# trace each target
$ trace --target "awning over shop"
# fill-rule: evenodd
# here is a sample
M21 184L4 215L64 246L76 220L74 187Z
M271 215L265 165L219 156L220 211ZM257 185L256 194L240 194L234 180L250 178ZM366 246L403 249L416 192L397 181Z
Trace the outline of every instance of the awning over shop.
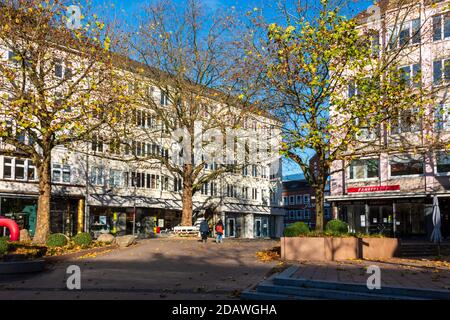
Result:
M358 201L369 200L390 199L413 198L423 198L428 195L424 193L419 194L413 193L401 193L397 192L393 193L378 193L372 192L374 193L364 193L352 195L328 196L325 197L325 201L331 202L348 201L353 201L351 200Z

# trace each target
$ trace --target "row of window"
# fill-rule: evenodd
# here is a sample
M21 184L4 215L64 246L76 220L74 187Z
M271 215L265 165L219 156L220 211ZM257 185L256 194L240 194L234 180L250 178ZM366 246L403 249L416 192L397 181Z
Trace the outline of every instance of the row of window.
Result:
M32 161L28 159L13 158L5 157L3 163L3 179L19 180L24 181L35 181L37 178L36 172L36 168Z
M303 209L301 210L288 210L288 215L289 219L293 220L297 219L300 220L304 220L302 219L308 220L311 218L311 214L309 209Z
M258 199L266 200L266 191L265 189L261 189L261 193L260 193L258 188L252 188L243 186L241 187L236 186L231 184L227 184L226 195L227 197L232 198L251 200L260 200ZM261 194L261 199L260 197Z
M91 168L90 175L90 183L97 186L104 186L108 183L109 187L114 188L122 188L131 187L136 188L162 190L166 191L169 190L169 177L165 175L152 174L141 172L125 172L120 170L112 169L109 170L109 175L107 178L105 166L95 166Z
M204 184L203 183L201 190L200 190L202 195L209 196L217 196L218 192L216 191L218 190L217 183L215 182L208 182Z
M110 142L109 147L109 153L116 155L121 155L124 148L123 153L126 155L131 155L140 157L143 156L161 156L168 160L169 156L169 150L159 145L152 143L147 143L139 141L131 141L131 143L124 143L125 147L122 148L122 143L119 139L115 139ZM91 150L97 153L104 153L104 143L102 137L98 135L93 135L91 145Z
M394 28L390 28L387 35L388 41L388 49L395 49L410 45L419 44L422 36L421 31L423 27L421 23L421 19L417 18L404 22ZM433 41L438 41L445 40L450 38L450 12L434 15L432 23ZM380 42L379 34L371 34L371 42L372 50L375 54L379 52Z
M291 220L308 220L311 218L311 214L309 209L301 209L299 210L288 210L287 213L287 217ZM331 219L331 208L325 206L324 211L324 218L327 219Z
M389 162L390 176L392 177L414 175L423 175L425 163L423 155L397 155L389 158ZM374 159L360 159L352 161L349 167L349 180L356 180L375 179L380 177L380 169L379 158ZM450 153L442 152L436 153L436 167L435 169L437 174L446 174L450 173Z
M389 128L390 134L397 134L418 132L422 130L422 125L419 113L417 109L411 108L413 109L397 112L391 116ZM450 131L450 104L445 104L438 107L435 114L435 123L437 131ZM380 136L380 125L376 128L361 127L358 138L362 140L373 140ZM359 127L360 119L354 119L355 126Z
M288 198L287 196L283 197L283 202L285 206L292 205L300 205L304 204L305 205L309 205L310 203L310 194L300 194L296 195L290 195Z
M450 58L443 58L441 59L433 60L433 70L432 74L433 80L433 84L437 86L437 85L446 84L450 81ZM399 67L401 79L405 85L418 87L421 83L421 65L418 63ZM348 87L348 95L350 98L361 93L361 89L353 83L350 83ZM373 85L377 85L375 79Z

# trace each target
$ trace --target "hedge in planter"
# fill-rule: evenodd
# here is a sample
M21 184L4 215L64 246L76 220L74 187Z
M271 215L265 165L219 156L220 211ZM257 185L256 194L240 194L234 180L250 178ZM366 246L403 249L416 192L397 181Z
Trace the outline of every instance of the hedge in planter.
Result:
M348 224L340 220L332 220L328 222L325 228L325 230L334 234L343 234L348 233Z
M285 228L284 235L286 237L296 237L308 234L310 231L308 226L303 222L297 222Z
M91 244L92 240L92 238L90 234L88 233L80 233L73 237L72 239L76 245L82 246L86 246Z
M67 238L64 234L58 233L54 234L52 234L48 236L46 243L48 247L64 247L68 242Z
M0 256L8 253L9 247L8 238L4 237L1 237L0 240Z

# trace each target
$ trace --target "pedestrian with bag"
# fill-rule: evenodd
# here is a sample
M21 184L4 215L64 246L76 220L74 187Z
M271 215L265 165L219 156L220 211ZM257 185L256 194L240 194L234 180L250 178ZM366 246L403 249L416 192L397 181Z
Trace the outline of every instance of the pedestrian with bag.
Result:
M220 218L215 227L216 237L216 243L222 243L223 239L224 230L224 226L222 221Z

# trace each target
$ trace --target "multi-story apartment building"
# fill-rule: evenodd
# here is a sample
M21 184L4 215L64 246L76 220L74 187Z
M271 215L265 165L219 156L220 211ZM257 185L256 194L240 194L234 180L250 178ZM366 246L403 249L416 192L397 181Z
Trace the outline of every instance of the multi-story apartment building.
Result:
M298 179L294 180L283 180L283 190L282 194L283 202L283 206L286 210L286 214L284 219L285 225L288 225L299 221L304 222L309 225L310 229L314 229L316 224L315 205L315 200L314 191L307 182L305 179ZM329 203L325 203L324 216L325 223L331 219L331 208ZM328 195L329 190L325 191Z
M102 228L119 233L143 233L145 228L159 227L163 230L169 230L181 223L181 204L182 180L172 174L155 160L148 160L147 155L158 154L167 158L172 157L172 151L167 148L166 137L161 136L160 143L145 141L130 141L117 144L99 134L93 136L92 141L69 146L57 146L52 153L52 181L51 232L61 232L71 235L81 231ZM248 238L277 237L282 235L284 211L281 207L281 161L276 172L271 170L269 165L253 164L231 173L222 174L216 179L204 185L201 191L194 195L194 223L197 218L204 217L213 223L220 219L225 223L225 236ZM33 163L10 146L0 141L0 213L18 221L22 228L27 228L33 233L35 228L38 185L36 169ZM270 130L272 136L280 135L276 121L270 117L256 114L249 117L253 124L251 130ZM143 130L152 126L162 126L151 114L143 110L138 112L132 121L137 123L129 125ZM168 102L163 93L155 89L152 93L157 101L163 104ZM124 161L128 154L144 160L141 161ZM8 60L8 49L0 51L0 59ZM204 170L213 170L217 164L208 164ZM25 135L22 143L33 144Z
M450 103L447 99L450 74L450 12L449 1L384 1L380 2L380 17L369 16L363 13L359 17L361 30L371 30L377 34L376 42L380 49L380 55L385 50L394 49L398 46L405 46L399 67L409 79L420 73L421 85L434 89L438 102L438 106L431 106L419 121L409 121L408 114L401 114L380 127L380 135L374 135L371 139L378 139L378 148L357 153L351 162L336 161L332 170L341 170L331 176L331 194L327 200L332 202L334 215L349 222L353 232L381 232L391 235L407 237L429 238L432 228L432 197L438 195L442 217L442 232L445 237L450 237L450 156L448 152L448 143L450 139ZM440 142L441 147L434 147L436 142ZM355 93L350 88L348 94ZM424 123L433 123L426 127Z

